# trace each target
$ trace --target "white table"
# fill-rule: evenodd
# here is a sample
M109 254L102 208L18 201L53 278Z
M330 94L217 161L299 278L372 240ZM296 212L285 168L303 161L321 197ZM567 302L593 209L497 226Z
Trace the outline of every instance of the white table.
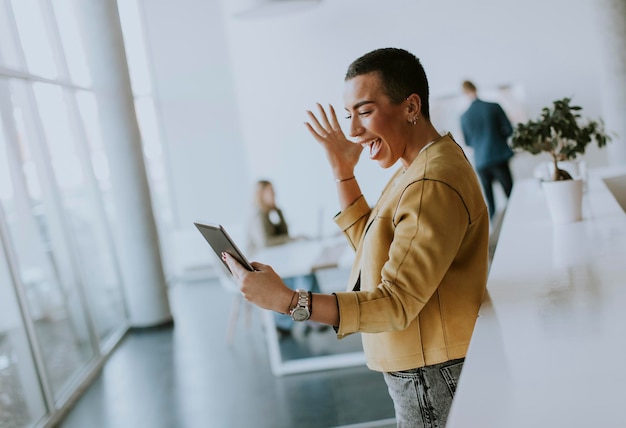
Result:
M353 251L349 247L345 237L340 236L320 239L292 241L283 245L270 247L262 249L252 258L256 261L269 265L283 278L304 275L328 269L338 269L345 273L345 281L341 280L337 283L337 289L322 289L322 292L344 291L350 266L354 257ZM263 316L266 338L272 371L274 375L281 375L360 365L365 365L365 358L362 351L341 353L288 360L282 357L272 311L263 310Z
M275 271L283 277L306 275L320 269L344 267L350 267L354 257L353 252L349 248L345 236L334 236L318 239L306 239L296 240L280 245L263 248L251 258L257 261L272 266Z
M583 221L557 226L553 225L539 184L536 180L516 181L508 206L488 281L488 297L482 305L448 421L447 428L580 427L626 427L626 288L626 215L598 174L591 174L583 203Z

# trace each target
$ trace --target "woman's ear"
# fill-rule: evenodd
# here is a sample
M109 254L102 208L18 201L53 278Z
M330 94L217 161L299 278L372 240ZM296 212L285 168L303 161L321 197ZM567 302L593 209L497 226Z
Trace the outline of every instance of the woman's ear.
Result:
M407 113L411 116L419 115L421 112L421 98L416 94L412 94L407 97L406 102L407 100Z
M412 125L416 125L419 119L421 111L421 98L416 94L412 94L406 99L407 105L407 113L406 118L407 122Z

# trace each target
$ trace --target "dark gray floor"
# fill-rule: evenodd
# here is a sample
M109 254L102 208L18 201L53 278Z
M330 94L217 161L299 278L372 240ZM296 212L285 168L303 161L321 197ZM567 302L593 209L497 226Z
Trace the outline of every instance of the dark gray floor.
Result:
M176 327L164 330L130 333L107 362L102 372L59 426L63 428L160 428L253 427L257 428L328 427L355 425L361 427L392 427L393 407L381 375L362 367L345 368L277 377L271 374L259 310L253 310L249 326L239 324L231 347L224 344L232 295L215 283L197 282L176 285L169 290Z
M353 428L395 428L393 407L381 375L362 367L347 368L278 377L272 376L259 311L253 310L248 327L239 323L232 346L226 346L225 338L232 296L215 282L196 282L176 285L169 290L176 327L166 330L130 333L107 362L101 374L59 426L63 428L223 428L253 427L258 428L323 428L343 426ZM490 245L490 259L495 253L503 212L495 216Z

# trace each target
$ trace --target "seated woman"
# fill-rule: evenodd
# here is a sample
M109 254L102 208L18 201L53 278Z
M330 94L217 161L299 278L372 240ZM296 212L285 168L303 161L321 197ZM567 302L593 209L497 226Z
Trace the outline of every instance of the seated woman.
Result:
M267 180L259 180L256 185L253 202L254 206L253 212L248 224L248 234L247 251L251 258L259 250L266 247L284 244L297 238L290 236L287 224L280 208L277 207L273 184ZM307 275L283 278L283 282L292 289L301 289L314 292L320 292L318 281L314 273ZM291 316L274 312L274 318L277 330L283 337L291 334L293 323Z

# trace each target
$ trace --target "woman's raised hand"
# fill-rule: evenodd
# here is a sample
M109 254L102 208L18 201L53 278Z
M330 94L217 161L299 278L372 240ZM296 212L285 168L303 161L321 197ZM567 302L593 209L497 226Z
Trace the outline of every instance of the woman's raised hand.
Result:
M319 118L312 111L306 110L311 122L305 122L305 125L311 134L324 148L331 168L336 178L344 178L353 175L354 168L358 162L363 149L361 145L352 142L346 138L338 122L336 114L332 105L328 105L328 115L326 111L318 102Z

